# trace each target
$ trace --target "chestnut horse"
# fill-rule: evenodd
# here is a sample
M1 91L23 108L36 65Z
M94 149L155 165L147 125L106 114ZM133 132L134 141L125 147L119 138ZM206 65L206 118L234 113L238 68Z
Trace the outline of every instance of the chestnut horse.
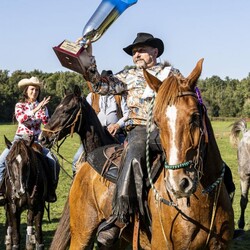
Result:
M151 179L151 188L148 193L148 206L151 217L151 231L143 224L140 231L140 244L142 249L227 249L234 233L234 216L231 202L223 181L224 171L224 165L205 108L197 96L195 89L197 82L202 70L202 60L200 60L192 72L187 78L171 75L162 82L144 70L145 77L149 85L157 94L155 99L154 118L159 128L162 145L166 158L166 165L160 170L154 183ZM72 184L69 196L71 241L70 249L87 249L92 246L98 226L104 219L109 217L112 209L111 202L115 184L103 179L87 162L83 163ZM132 242L131 228L126 228L121 235ZM68 232L64 231L60 237L63 242ZM57 238L57 245L61 240Z
M240 181L241 197L240 202L241 212L240 217L238 222L238 226L240 229L244 229L245 225L245 210L247 206L248 202L248 197L250 185L250 130L247 129L247 125L246 120L242 119L238 121L237 121L233 124L232 125L231 133L230 137L232 145L237 146L238 169L238 170L240 177ZM242 133L242 137L239 141L239 136L241 132Z
M5 206L7 221L6 220L7 232L5 239L6 249L21 249L20 242L21 235L20 234L20 227L21 213L25 210L27 210L27 220L26 249L35 249L40 250L44 249L43 238L42 225L47 187L46 168L48 168L47 162L41 152L41 146L37 144L32 145L32 141L28 141L23 139L15 140L12 145L5 137L6 145L10 150L6 158L6 173L5 177L6 193L6 202Z

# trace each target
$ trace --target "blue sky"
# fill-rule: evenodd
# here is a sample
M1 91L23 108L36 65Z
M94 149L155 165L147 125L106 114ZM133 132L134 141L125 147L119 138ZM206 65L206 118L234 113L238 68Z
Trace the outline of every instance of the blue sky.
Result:
M106 32L103 37L93 44L93 48L99 70L106 69L111 69L115 72L119 71L126 65L132 65L131 57L124 53L122 48L132 43L138 32L148 32L162 39L165 44L165 50L160 59L161 61L168 60L172 65L180 70L184 75L188 75L200 58L205 58L203 66L202 79L216 75L223 79L227 76L231 78L241 79L248 76L250 69L250 0L138 0L137 4L127 9ZM0 69L12 72L19 69L27 71L38 69L46 72L65 71L51 48L66 39L74 41L81 36L83 28L100 3L101 0L0 0L0 28L1 32L0 43Z

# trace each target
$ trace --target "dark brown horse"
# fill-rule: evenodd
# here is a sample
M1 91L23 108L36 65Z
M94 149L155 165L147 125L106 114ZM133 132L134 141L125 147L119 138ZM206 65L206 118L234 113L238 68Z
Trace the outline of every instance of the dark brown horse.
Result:
M81 97L81 91L79 87L75 86L73 93L67 93L65 90L65 96L55 110L48 123L44 128L40 136L41 143L48 146L51 146L67 136L67 135L75 132L79 134L85 152L83 161L86 161L87 155L95 149L102 146L117 143L117 140L112 136L102 126L93 108L88 103L85 98ZM60 221L51 245L51 249L65 249L69 243L70 239L69 222L69 206L67 201L65 205L62 218ZM64 237L64 241L61 241L61 234L65 234L63 233L68 232Z
M196 84L201 73L203 60L201 60L187 78L179 78L174 75L170 76L162 82L145 71L145 76L151 88L157 92L154 110L154 117L160 130L161 140L166 158L165 167L161 169L155 182L151 181L151 188L148 195L148 206L152 219L151 232L143 224L140 231L140 244L143 249L226 249L233 236L234 228L234 217L231 203L223 181L224 171L224 165L217 146L211 125L204 107L199 100L195 91ZM88 163L83 163L72 184L69 197L71 241L70 249L88 249L93 243L98 225L111 214L111 202L115 184L103 179ZM126 228L121 235L132 242L131 228ZM70 232L64 231L57 240L57 244L65 240L65 236ZM69 216L68 214L63 214L61 218Z
M7 221L6 223L7 227L7 232L5 241L6 249L20 249L20 219L21 213L25 210L27 210L27 224L26 245L26 249L34 249L40 250L44 249L43 239L42 224L47 186L47 181L44 169L47 167L47 163L41 153L41 148L35 143L32 148L32 142L22 139L14 141L13 145L5 138L7 147L11 149L10 150L6 159L6 174L5 178L6 194L6 199L7 201L5 206Z
M240 176L240 181L241 197L240 204L241 210L241 214L238 222L238 226L240 229L244 229L245 223L245 210L247 206L248 202L248 197L250 185L250 130L247 129L247 125L246 120L242 119L238 121L236 121L233 125L232 123L231 135L230 137L232 145L237 146L238 169L238 172ZM241 141L239 138L240 133L242 133L242 136Z

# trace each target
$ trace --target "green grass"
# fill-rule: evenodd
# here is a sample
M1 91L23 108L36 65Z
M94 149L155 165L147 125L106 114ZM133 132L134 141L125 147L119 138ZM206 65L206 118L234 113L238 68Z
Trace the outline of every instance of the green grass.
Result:
M233 206L235 215L235 224L237 229L237 223L240 213L240 186L238 173L236 149L231 146L229 142L230 128L231 121L214 121L212 122L217 142L219 146L223 160L230 166L236 187L236 192ZM44 215L43 228L45 240L45 248L48 249L58 222L70 187L71 179L61 170L58 188L57 191L58 197L58 201L51 205L50 213L51 221L50 223L46 214ZM60 162L67 173L71 174L71 165L67 161L72 162L73 156L79 145L79 137L75 134L73 138L68 137L60 149L60 154L68 161L60 159ZM246 217L245 235L240 240L234 240L230 249L241 250L250 248L250 205L249 203L245 213ZM16 129L16 125L0 125L0 153L5 147L3 136L4 134L12 141ZM5 213L3 207L0 207L0 249L4 249L5 221ZM24 212L22 216L22 234L25 235L25 217L26 213ZM250 127L249 123L247 127Z

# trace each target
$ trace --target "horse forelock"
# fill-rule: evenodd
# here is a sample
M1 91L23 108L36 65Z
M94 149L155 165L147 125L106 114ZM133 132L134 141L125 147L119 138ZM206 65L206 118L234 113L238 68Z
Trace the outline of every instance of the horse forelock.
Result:
M20 157L23 159L26 159L28 156L28 152L26 144L24 140L17 140L19 141L15 141L12 146L10 151L7 157L8 157L8 160L11 161L15 160L17 157L18 156L20 160ZM19 162L21 161L17 159L19 163L21 163Z
M178 98L178 94L180 91L180 79L176 76L172 74L172 75L165 79L160 87L158 92L157 95L154 108L155 120L158 121L161 117L165 117L166 116L165 112L168 105L173 105L177 102Z

